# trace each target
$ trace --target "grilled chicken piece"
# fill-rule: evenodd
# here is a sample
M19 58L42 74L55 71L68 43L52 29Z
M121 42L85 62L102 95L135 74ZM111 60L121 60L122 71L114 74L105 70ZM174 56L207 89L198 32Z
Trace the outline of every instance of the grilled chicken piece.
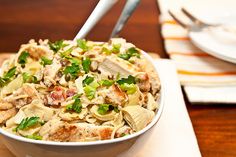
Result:
M137 84L138 84L140 91L144 92L148 92L149 91L151 87L149 78L148 74L144 72L141 72L137 74L136 77L137 79L138 77L138 81L139 80Z
M44 84L48 87L49 87L53 84L57 84L56 83L55 79L56 75L60 69L61 67L60 61L59 61L56 59L54 59L52 64L50 65L46 65L45 69L44 70Z
M152 64L148 64L148 62L146 59L146 63L147 63L144 70L145 70L149 77L149 78L151 85L151 92L153 95L157 95L155 94L160 91L161 86L160 84L160 80L158 75L156 71L155 70L154 66Z
M18 53L18 57L17 58L21 55L22 52L27 51L32 59L39 60L42 56L46 56L50 58L51 58L52 55L53 57L53 51L49 49L49 47L44 46L40 45L36 45L38 44L32 40L31 39L30 44L22 45L21 49L20 50L21 53Z
M8 102L0 102L0 110L7 110L13 108L13 104Z
M101 74L111 76L117 76L119 73L121 77L127 77L129 75L133 75L137 73L137 72L141 70L135 67L135 66L128 62L120 58L118 58L114 55L110 55L112 56L107 56L102 63L99 64L98 69L101 73Z
M47 140L58 141L64 142L71 141L71 137L72 137L76 134L77 130L77 128L73 125L68 124L70 123L63 122L58 119L53 119L49 121L44 125L43 125L39 132L39 133L43 138L43 140Z
M120 106L124 106L124 104L128 101L128 97L126 93L121 90L117 85L113 85L109 87L108 90L104 91L104 95L103 96L105 97L105 101L108 103L112 103L114 105Z
M74 125L76 125L77 129L76 137L73 139L71 140L76 141L87 141L102 140L111 139L112 133L114 128L109 126L97 126L93 124L83 123L78 123Z
M49 121L43 126L39 132L40 135L43 136L43 140L48 140L64 142L83 141L88 141L101 140L110 139L113 131L113 127L107 126L97 126L93 124L84 123L70 124L66 122L61 121L57 119L54 119Z
M10 108L12 109L0 111L0 124L5 122L16 114L17 110L14 108Z
M31 103L33 99L40 98L40 97L37 91L34 87L33 85L29 84L25 84L21 87L23 88L20 88L14 92L13 93L13 94L4 98L3 101L6 102L13 104L16 108L20 108L25 105Z

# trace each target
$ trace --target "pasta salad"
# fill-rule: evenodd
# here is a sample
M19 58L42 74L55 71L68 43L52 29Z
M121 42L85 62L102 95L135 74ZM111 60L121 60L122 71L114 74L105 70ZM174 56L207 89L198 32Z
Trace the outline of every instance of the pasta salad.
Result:
M106 140L126 136L141 130L151 122L158 109L158 101L160 90L160 82L158 76L153 67L144 57L139 49L132 44L121 38L114 38L107 42L95 42L78 39L77 41L63 40L52 42L48 40L39 40L38 43L31 39L28 44L23 44L16 55L12 55L9 59L5 60L1 68L0 79L0 123L2 128L11 133L27 138L38 140L68 142Z

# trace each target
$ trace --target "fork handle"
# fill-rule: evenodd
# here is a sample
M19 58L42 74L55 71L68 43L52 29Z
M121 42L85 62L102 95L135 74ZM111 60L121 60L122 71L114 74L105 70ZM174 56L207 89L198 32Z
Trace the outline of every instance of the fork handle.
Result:
M74 40L84 38L96 24L105 14L118 0L100 0L91 14L87 20L78 33L75 37Z
M125 24L128 20L131 15L138 5L140 1L141 0L127 0L127 1L123 10L113 30L111 34L110 38L117 36L122 29Z

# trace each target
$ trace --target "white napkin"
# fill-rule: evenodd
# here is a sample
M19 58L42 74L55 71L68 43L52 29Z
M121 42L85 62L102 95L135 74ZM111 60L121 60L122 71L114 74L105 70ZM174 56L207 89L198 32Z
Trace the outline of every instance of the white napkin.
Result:
M170 57L175 63L177 67L178 71L178 75L181 83L184 87L187 96L190 102L195 103L221 103L236 104L236 98L234 93L236 92L236 75L235 73L236 65L221 60L211 56L197 48L197 47L193 45L188 37L188 32L177 24L172 19L167 12L170 9L176 13L178 10L178 16L187 23L189 22L184 15L180 13L181 7L185 7L193 13L197 10L198 15L200 14L202 18L206 18L210 13L220 9L213 9L216 8L221 8L221 13L225 10L226 13L229 10L233 10L232 7L236 5L236 0L223 0L219 1L209 0L156 0L158 1L161 12L162 34L165 42L165 46L166 50ZM199 9L206 11L207 7L207 14L202 15L203 13L199 12ZM212 15L216 15L213 12Z
M154 127L146 133L137 139L134 145L128 150L120 155L118 157L201 157L195 134L184 102L179 82L174 64L169 60L158 60L156 63L157 68L160 69L160 75L163 79L162 85L165 89L165 93L164 102L165 100L164 109L162 115L160 119Z

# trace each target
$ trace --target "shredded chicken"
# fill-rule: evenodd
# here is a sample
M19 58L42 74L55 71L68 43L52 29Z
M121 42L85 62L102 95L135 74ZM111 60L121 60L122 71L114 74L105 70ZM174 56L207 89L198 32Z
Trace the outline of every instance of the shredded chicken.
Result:
M134 75L141 69L139 69L130 63L121 59L122 58L118 58L114 55L113 55L106 57L104 61L98 65L98 70L105 75L116 77L119 73L120 75L120 77L126 77L130 75Z
M16 114L17 110L14 108L10 108L12 109L0 111L0 123L1 123L5 122Z

